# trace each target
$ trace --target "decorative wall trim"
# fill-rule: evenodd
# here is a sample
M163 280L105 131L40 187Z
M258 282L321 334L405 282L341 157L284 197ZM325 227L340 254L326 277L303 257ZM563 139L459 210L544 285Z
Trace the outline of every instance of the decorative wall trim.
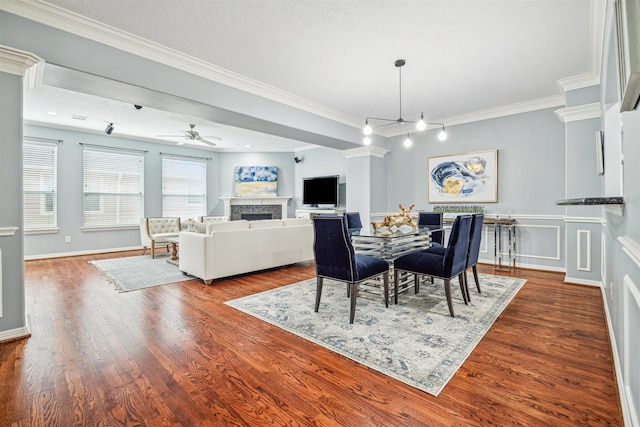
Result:
M141 256L143 250L142 246L129 246L131 247L110 248L95 250L90 250L67 252L61 253L43 254L26 256L24 257L25 261L60 258L67 257L85 255L89 255L127 251L140 250Z
M42 75L44 68L44 61L38 56L28 52L8 47L9 46L0 45L0 72L3 72L24 77L27 75L29 69L36 66L36 74L30 73L25 81L36 83L42 81ZM26 90L34 86L25 87Z
M0 331L0 343L8 341L11 341L30 337L31 335L30 329L27 326L23 327L5 331Z
M599 102L593 103L559 109L554 112L558 118L560 120L564 123L597 118L601 117L601 105Z
M620 236L616 239L621 243L623 251L634 261L638 268L640 268L640 245L631 238L627 236Z
M13 236L19 228L20 227L0 227L0 237L7 236Z
M346 159L360 157L375 157L382 158L391 151L389 150L375 146L365 146L341 151Z
M577 254L577 263L576 267L577 271L591 272L591 253L592 249L591 238L591 230L577 230L576 234ZM585 250L586 256L585 264L587 265L583 266L583 261L582 257L583 249ZM583 248L583 241L586 246L586 248Z
M565 223L595 223L602 224L603 220L602 218L598 217L565 217L564 220Z
M632 332L629 320L631 317L631 311L640 312L640 291L632 280L629 275L624 275L623 280L623 329L624 343L632 343L636 341L637 336L637 332ZM640 390L631 390L631 384L632 384L630 371L634 362L630 348L632 344L624 345L623 364L623 369L624 377L623 377L625 396L628 403L629 412L632 418L628 424L635 426L639 425L638 412L640 408L636 408L633 403L638 400L633 398Z
M519 258L546 259L550 260L559 261L561 258L561 227L559 226L548 225L528 224L516 224L515 227L518 228L550 228L556 230L556 254L553 256L529 255L521 253L517 253L516 256ZM515 234L518 235L519 233Z

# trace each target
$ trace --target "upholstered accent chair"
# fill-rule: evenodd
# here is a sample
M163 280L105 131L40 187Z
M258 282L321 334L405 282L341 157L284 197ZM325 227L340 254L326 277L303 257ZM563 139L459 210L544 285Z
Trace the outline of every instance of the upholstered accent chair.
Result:
M348 212L345 214L347 221L347 228L350 229L358 229L362 228L362 225L360 216L359 212Z
M140 223L141 239L141 243L144 249L143 255L145 254L148 247L150 247L152 258L155 258L155 252L156 246L166 245L168 249L169 242L165 239L170 238L178 238L181 228L180 217L147 217L141 219Z
M345 216L325 216L319 215L313 217L314 229L314 251L317 276L317 285L315 305L315 312L319 312L324 277L347 283L347 294L350 298L350 323L354 323L357 296L359 283L382 275L385 300L385 304L388 308L389 279L388 279L389 265L387 261L376 257L366 255L356 254L349 236L347 226L347 220Z
M419 275L429 276L444 279L444 287L450 314L454 318L454 313L450 285L450 281L457 276L459 280L464 303L468 305L464 275L469 247L469 237L472 218L468 216L458 216L454 221L446 249L436 247L398 257L394 262L394 299L397 304L398 279L400 272L406 272L414 275L414 282L415 292L419 292Z
M432 226L439 226L441 229L443 226L443 213L439 212L419 212L418 223L419 226L423 225ZM436 231L431 234L431 239L432 247L442 246L444 243L444 231Z

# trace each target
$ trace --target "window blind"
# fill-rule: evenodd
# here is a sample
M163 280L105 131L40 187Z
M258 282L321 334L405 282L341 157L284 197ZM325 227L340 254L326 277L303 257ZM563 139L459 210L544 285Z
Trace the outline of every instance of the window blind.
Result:
M195 219L199 216L206 215L206 161L202 160L186 158L180 158L168 156L163 156L162 161L163 216L178 216L183 220L191 218Z
M83 182L84 186L83 205L83 227L106 227L139 225L139 219L143 217L144 187L143 177L144 165L143 152L138 152L89 146L83 146Z
M30 142L25 141L23 145L23 182L24 230L40 230L55 229L57 225L57 144L44 142Z

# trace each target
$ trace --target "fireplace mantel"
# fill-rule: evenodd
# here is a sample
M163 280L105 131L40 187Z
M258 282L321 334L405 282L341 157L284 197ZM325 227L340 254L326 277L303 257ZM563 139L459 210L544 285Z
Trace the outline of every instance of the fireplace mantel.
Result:
M282 210L282 217L283 219L287 218L287 208L288 202L292 197L284 197L277 196L273 197L220 197L224 204L224 214L227 218L231 218L231 205L280 205Z

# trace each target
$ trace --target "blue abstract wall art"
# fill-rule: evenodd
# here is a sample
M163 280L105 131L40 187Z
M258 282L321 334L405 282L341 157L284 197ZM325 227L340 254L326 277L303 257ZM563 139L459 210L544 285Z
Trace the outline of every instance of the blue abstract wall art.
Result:
M444 203L459 202L463 203L478 202L497 202L497 149L477 152L428 158L428 174L429 178L428 189L428 203Z
M277 182L278 168L274 166L237 166L234 170L234 193L236 197L277 197Z

